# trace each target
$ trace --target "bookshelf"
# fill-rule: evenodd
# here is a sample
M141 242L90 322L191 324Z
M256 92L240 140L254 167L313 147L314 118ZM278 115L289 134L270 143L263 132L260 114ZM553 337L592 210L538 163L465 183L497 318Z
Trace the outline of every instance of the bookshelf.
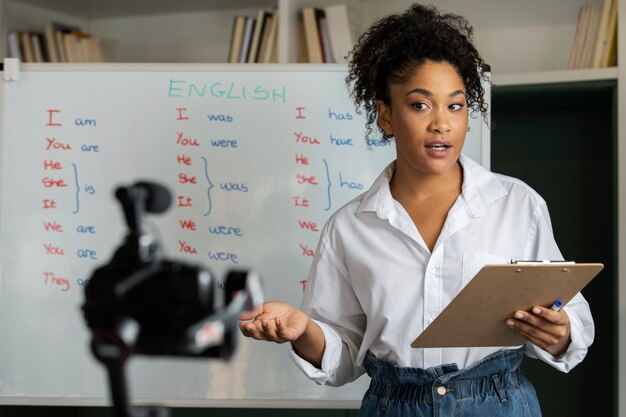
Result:
M297 18L304 6L323 6L346 3L363 28L386 14L403 9L412 2L405 0L180 0L174 2L163 0L92 0L88 1L58 0L0 0L0 56L6 56L7 32L18 29L40 29L51 20L79 26L98 36L114 37L120 41L121 60L125 62L183 62L224 63L227 58L233 17L242 13L253 17L260 7L268 9L278 6L280 15L278 38L278 59L281 64L297 63ZM616 250L616 274L618 284L626 278L626 145L626 84L626 65L607 69L566 70L580 7L594 0L532 0L512 2L497 0L439 0L423 2L437 4L440 9L465 15L474 27L476 44L492 68L496 93L501 86L511 101L523 96L525 89L542 89L547 95L554 85L596 83L612 80L615 84L615 99L608 104L607 110L615 112L616 146L606 150L615 160ZM611 360L618 360L619 370L616 380L607 383L617 383L618 415L626 417L626 285L617 285L617 358L607 359L607 366L613 366ZM626 24L618 26L618 55L623 63L626 56ZM626 0L618 0L620 22L626 22ZM598 94L604 100L610 100L608 95ZM588 105L583 100L579 103L582 108Z
M226 62L233 18L237 15L254 16L259 8L271 9L277 5L280 15L278 38L278 63L297 63L297 21L302 8L309 6L322 7L338 4L348 4L352 17L364 28L380 17L403 8L410 4L409 0L220 0L209 1L181 0L176 2L139 0L128 2L120 0L92 0L85 2L70 0L0 0L1 36L0 54L5 55L7 32L18 29L37 29L52 20L80 26L85 30L99 36L118 38L123 62ZM441 0L436 3L443 10L448 10L465 15L474 26L476 43L495 73L502 74L561 70L566 68L577 22L579 7L592 0L559 0L504 3L497 0Z

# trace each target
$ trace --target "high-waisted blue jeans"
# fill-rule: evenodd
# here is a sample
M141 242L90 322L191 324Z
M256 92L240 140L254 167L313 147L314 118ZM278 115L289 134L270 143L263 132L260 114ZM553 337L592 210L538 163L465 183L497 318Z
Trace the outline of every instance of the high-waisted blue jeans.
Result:
M446 364L426 369L401 367L368 354L365 359L365 365L368 375L372 378L370 386L363 398L359 417L383 416L388 417L500 417L541 417L541 412L535 390L524 376L519 368L525 354L523 349L502 350L487 357L468 368L459 370L456 364Z

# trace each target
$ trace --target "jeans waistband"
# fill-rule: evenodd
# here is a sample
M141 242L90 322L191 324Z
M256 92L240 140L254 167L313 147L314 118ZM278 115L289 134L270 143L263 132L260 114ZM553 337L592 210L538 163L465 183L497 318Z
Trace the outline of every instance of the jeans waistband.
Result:
M485 393L495 392L502 398L504 394L504 389L519 386L524 378L519 367L523 359L524 353L524 348L497 352L487 357L468 368L459 370L456 364L447 364L425 369L419 368L399 367L391 363L368 354L365 359L365 368L372 379L367 395L401 400L424 402L431 402L434 396L449 393L459 399L471 397Z

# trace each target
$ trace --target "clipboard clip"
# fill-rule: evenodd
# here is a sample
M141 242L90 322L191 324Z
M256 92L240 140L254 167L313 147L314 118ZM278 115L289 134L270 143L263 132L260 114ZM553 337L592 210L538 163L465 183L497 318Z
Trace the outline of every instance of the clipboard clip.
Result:
M525 265L551 264L573 264L576 263L572 261L556 260L516 260L511 259L510 264Z

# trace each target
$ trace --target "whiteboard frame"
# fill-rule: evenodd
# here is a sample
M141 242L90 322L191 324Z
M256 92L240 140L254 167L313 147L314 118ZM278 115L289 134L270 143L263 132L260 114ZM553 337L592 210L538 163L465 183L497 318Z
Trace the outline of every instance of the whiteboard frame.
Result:
M347 72L348 66L344 64L237 64L185 63L31 63L20 63L19 71L38 72L48 71L53 72L114 72L118 71L133 72L165 72L170 71L193 72L221 71L236 72L248 72L252 71L267 72ZM271 408L282 409L286 408L305 409L359 409L362 400L282 400L222 399L160 398L157 403L169 407L238 408ZM104 398L5 396L0 396L0 405L69 406L83 406L108 407L112 405L110 397ZM485 168L490 169L491 142L490 127L481 129L481 163ZM133 397L129 391L129 401L134 406L155 405L155 401ZM489 120L491 117L491 88L488 84L485 88L489 112ZM0 114L4 114L4 88L0 92ZM107 378L106 369L102 366L102 377ZM0 131L0 145L4 142L2 131ZM4 148L0 146L0 157ZM19 78L17 81L2 81L5 82L20 82ZM0 200L0 213L2 210L2 204Z

